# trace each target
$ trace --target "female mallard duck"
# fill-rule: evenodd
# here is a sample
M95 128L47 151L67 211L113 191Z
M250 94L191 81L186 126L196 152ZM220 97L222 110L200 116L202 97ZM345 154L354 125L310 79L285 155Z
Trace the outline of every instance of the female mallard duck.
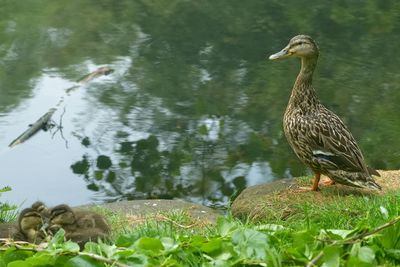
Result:
M311 37L304 35L298 35L291 39L288 45L279 52L270 56L269 59L272 60L290 57L297 57L301 58L301 69L294 84L290 98L285 112L283 121L285 134L288 141L294 151L301 161L310 167L316 175L311 190L317 191L321 173L338 183L357 187L373 189L382 189L373 179L372 175L380 176L377 171L367 166L365 162L362 154L351 133L338 116L323 106L319 100L312 85L312 78L319 54L319 48Z

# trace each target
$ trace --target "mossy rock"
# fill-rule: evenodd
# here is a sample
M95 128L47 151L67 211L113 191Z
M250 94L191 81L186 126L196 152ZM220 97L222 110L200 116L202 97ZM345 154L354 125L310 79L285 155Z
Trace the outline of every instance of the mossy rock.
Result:
M284 179L265 184L253 186L245 189L232 203L231 210L233 216L242 219L248 219L253 222L267 222L271 220L285 220L301 212L304 212L304 205L308 205L312 209L314 205L322 206L336 201L345 202L355 197L378 196L386 193L390 191L400 190L400 171L379 171L382 177L376 177L376 181L382 186L382 191L367 190L338 184L327 186L320 186L320 191L314 192L301 190L301 188L307 187L311 187L311 183L312 177L303 177L291 179ZM322 180L327 178L322 176Z

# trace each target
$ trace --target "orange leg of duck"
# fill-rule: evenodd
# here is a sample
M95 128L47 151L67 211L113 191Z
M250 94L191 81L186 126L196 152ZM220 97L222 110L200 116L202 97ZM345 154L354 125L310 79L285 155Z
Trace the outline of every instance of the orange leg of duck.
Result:
M311 191L318 191L318 187L320 179L321 174L320 173L316 173L314 179L313 185L312 186Z
M307 187L300 187L295 191L300 192L319 191L319 184L326 186L332 185L335 184L335 181L334 181L328 177L326 177L320 184L321 177L321 173L315 173L315 178L314 176L313 184L311 188Z

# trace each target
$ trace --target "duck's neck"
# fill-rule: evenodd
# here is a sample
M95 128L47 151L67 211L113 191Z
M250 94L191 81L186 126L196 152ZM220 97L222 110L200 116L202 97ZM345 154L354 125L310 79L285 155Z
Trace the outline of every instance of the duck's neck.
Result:
M311 108L316 106L319 102L318 98L312 85L312 81L313 73L315 69L318 59L318 55L311 57L301 57L301 69L294 84L293 88L289 102L289 105L293 107L293 106L300 107L304 105Z

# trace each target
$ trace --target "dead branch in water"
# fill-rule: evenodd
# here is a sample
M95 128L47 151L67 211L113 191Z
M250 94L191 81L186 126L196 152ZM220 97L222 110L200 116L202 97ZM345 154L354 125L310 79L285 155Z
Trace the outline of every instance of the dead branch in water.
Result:
M42 116L25 131L10 143L9 146L11 148L26 141L40 130L45 128L53 115L58 108L52 108ZM81 85L83 85L96 78L103 75L107 75L113 72L112 68L106 67L101 67L93 72L85 76L77 82ZM66 90L67 93L78 86L75 86ZM56 106L57 107L63 102L62 98ZM63 116L65 112L65 108L62 115ZM62 126L58 128L61 130ZM68 146L67 141L66 144ZM61 121L60 124L61 126Z

